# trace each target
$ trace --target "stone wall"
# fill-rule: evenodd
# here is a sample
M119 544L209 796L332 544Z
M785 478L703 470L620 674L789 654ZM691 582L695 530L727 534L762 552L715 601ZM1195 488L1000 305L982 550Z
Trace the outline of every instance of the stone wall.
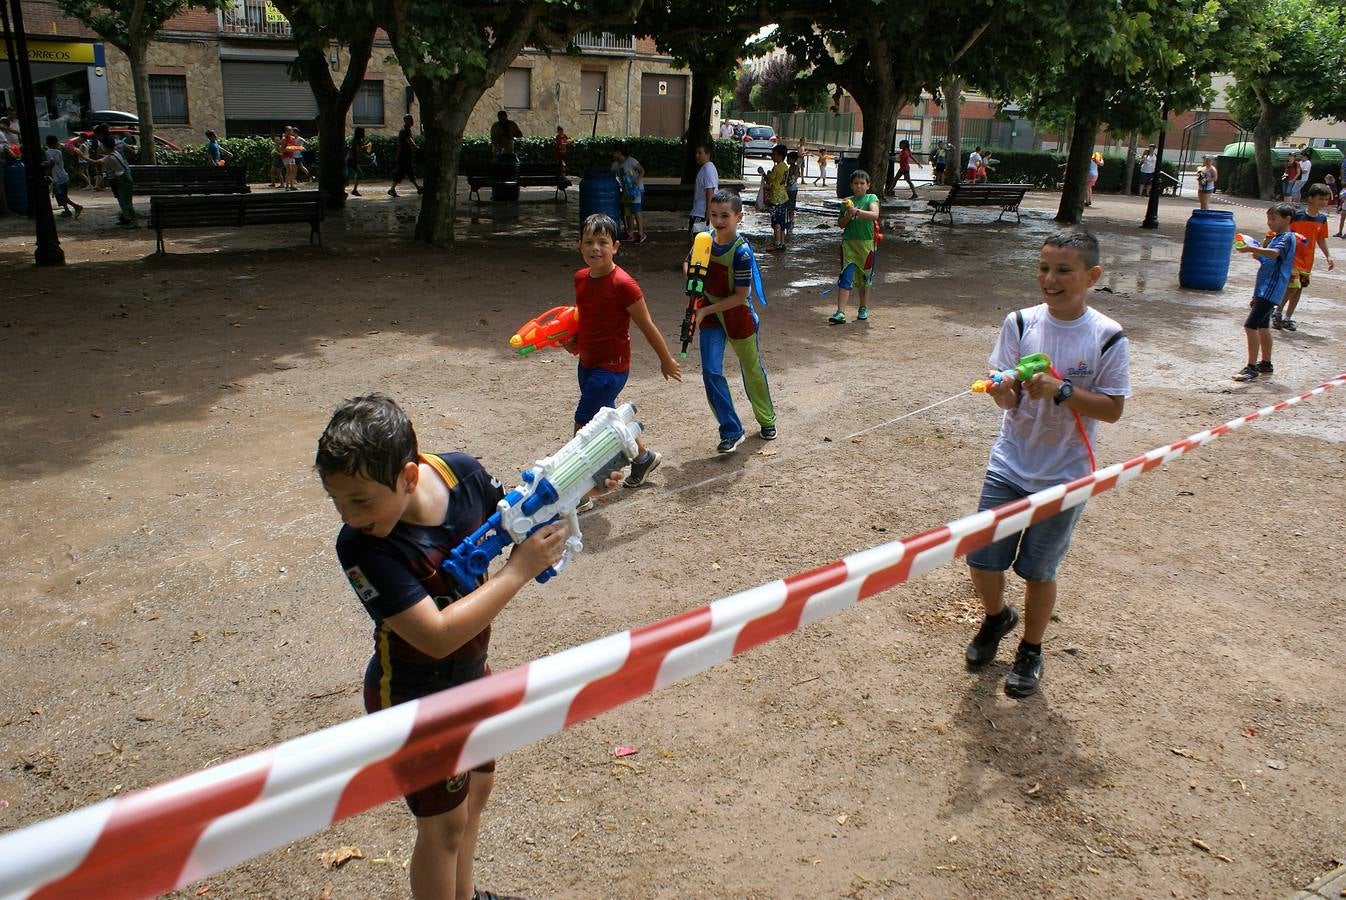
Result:
M530 109L507 109L511 119L518 123L525 136L553 135L559 123L572 138L590 135L594 127L594 111L581 111L581 72L603 69L606 73L606 109L597 115L597 135L639 135L641 108L640 88L643 74L688 74L687 70L674 67L667 58L554 55L550 57L540 53L524 53L516 61L516 65L531 70ZM482 98L468 120L468 134L486 134L503 105L503 76Z
M528 52L519 57L517 65L530 71L530 108L507 111L527 136L552 136L558 123L573 137L589 136L594 126L594 112L581 110L581 72L602 70L606 73L606 109L597 115L597 134L620 136L639 134L641 119L640 81L645 73L687 75L664 58L645 56L552 55ZM147 62L151 74L184 74L187 88L189 122L185 125L156 125L156 133L179 145L199 146L205 129L224 130L224 105L220 63L220 40L204 33L175 33L153 42ZM366 70L366 79L383 81L384 121L381 126L361 122L369 133L396 133L406 112L407 81L388 44L377 43ZM136 112L135 99L129 65L123 53L105 44L110 108ZM486 92L469 119L468 134L486 134L503 104L503 79ZM348 62L346 51L342 49L335 78L340 79ZM410 112L421 120L414 100Z
M183 146L204 144L204 130L211 129L224 132L224 109L218 45L218 41L207 39L161 40L152 43L147 59L147 69L152 74L180 74L186 77L188 120L187 125L164 125L156 123L155 132L165 139ZM109 44L105 44L110 108L137 113L134 88L129 63L125 55Z

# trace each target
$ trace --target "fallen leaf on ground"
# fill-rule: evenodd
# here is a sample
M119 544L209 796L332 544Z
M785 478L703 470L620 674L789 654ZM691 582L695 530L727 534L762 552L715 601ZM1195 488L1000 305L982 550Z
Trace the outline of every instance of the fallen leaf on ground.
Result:
M365 855L360 848L352 846L345 846L326 851L320 857L325 869L335 869L339 868L352 859L364 859Z
M1042 788L1041 783L1036 783L1026 792L1028 796L1035 796L1041 793Z
M836 817L836 822L840 825L844 825L848 819L848 817L845 813Z
M1198 838L1191 838L1190 840L1192 845L1198 849L1208 853L1212 853L1212 848L1204 841Z
M1173 747L1169 750L1174 754L1195 760L1200 760L1201 758L1188 748Z

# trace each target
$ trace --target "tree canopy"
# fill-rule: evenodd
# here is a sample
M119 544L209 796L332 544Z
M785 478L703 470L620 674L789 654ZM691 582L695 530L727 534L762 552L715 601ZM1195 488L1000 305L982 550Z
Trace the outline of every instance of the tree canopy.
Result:
M1256 7L1255 24L1244 52L1232 68L1237 84L1228 94L1228 107L1237 119L1252 126L1261 195L1270 200L1275 182L1270 152L1274 142L1292 133L1306 117L1346 119L1346 78L1343 74L1346 57L1346 2L1339 0L1324 3L1307 0L1272 0Z

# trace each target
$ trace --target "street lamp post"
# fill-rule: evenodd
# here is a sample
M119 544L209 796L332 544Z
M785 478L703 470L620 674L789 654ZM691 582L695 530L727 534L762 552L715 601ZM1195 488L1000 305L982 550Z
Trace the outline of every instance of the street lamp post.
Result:
M1163 157L1169 110L1168 96L1165 94L1161 110L1161 125L1156 144L1156 154L1157 158L1155 178L1149 193L1145 217L1140 227L1146 229L1157 229L1159 225L1158 215L1159 197L1163 188ZM1158 190L1153 184L1158 183Z
M12 69L17 75L14 87L17 94L17 109L21 124L21 133L28 197L29 210L35 222L36 237L35 264L40 265L64 265L65 257L58 238L52 209L46 199L47 189L42 164L43 156L38 134L33 87L20 0L0 0L0 12L6 32L5 38Z

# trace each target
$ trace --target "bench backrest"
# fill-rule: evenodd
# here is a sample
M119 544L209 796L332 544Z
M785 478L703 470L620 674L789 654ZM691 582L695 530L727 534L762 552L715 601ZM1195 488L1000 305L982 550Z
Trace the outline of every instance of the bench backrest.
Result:
M246 180L246 170L240 167L188 166L130 166L134 193L200 193L204 194L227 193L244 193L248 191Z
M983 201L988 203L997 202L1008 199L1022 199L1029 187L1025 185L975 184L960 182L954 185L946 199L950 202L959 201L965 203Z
M284 194L233 194L221 195L151 196L151 224L156 227L174 227L262 224L271 223L320 222L324 215L324 207L317 191Z

